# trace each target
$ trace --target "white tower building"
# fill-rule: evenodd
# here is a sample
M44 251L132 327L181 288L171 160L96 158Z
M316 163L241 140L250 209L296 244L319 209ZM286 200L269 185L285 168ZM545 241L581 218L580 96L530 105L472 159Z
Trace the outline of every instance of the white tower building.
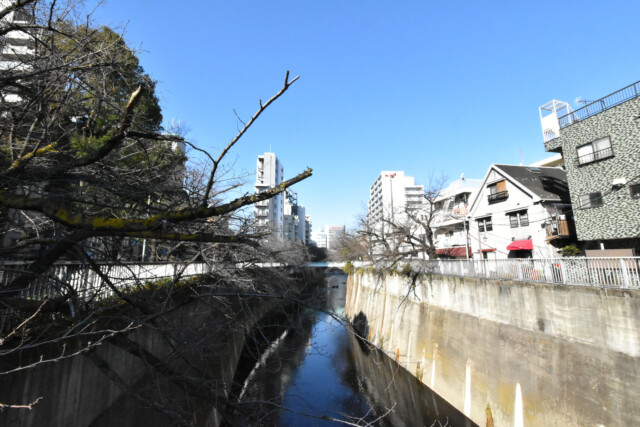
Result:
M270 199L256 203L254 213L257 227L262 230L270 230L272 236L279 240L283 239L284 198L284 194L280 193ZM259 193L279 185L283 182L283 166L274 153L266 153L257 157L257 168L255 189L256 193Z
M382 171L370 188L370 197L368 205L368 212L367 217L369 224L376 224L384 218L397 222L405 220L403 213L408 209L417 209L422 206L424 199L424 185L415 185L414 177L406 176L403 171Z
M22 30L12 30L7 32L4 36L0 38L0 72L5 73L17 73L27 71L30 67L28 64L35 52L35 39L29 32ZM32 13L32 7L28 6L19 10L10 12L0 20L0 27L3 28L10 25L25 26L33 24L34 20ZM16 93L1 93L0 95L4 102L18 102L22 99ZM0 0L0 11L3 10L13 3L9 0Z

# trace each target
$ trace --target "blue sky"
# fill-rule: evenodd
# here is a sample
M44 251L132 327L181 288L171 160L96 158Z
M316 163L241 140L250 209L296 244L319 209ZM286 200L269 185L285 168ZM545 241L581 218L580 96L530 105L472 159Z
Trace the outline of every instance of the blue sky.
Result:
M214 151L225 146L238 130L234 110L246 121L257 109L259 99L266 100L281 87L286 69L301 79L259 119L229 156L238 172L255 173L256 156L271 149L283 162L286 178L295 175L308 166L314 169L313 177L293 187L317 229L325 223L353 225L355 216L364 212L370 186L381 170L403 170L420 184L428 184L430 174L446 174L452 181L463 173L470 178L482 178L491 163L520 164L521 150L526 164L549 156L543 149L538 107L553 98L575 104L575 98L596 99L639 80L640 2L634 1L346 1L216 1L106 0L95 16L95 24L126 27L125 37L131 47L142 48L141 64L157 82L165 120L178 119L189 129L188 138L203 148Z

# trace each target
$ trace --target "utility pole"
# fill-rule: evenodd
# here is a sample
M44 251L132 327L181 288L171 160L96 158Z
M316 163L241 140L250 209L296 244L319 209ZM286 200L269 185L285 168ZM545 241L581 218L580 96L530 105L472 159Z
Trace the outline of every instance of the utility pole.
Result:
M466 224L466 215L467 214L463 215L463 227L465 238L465 251L466 259L468 262L469 258L469 252L468 254L469 249L469 245L468 232Z

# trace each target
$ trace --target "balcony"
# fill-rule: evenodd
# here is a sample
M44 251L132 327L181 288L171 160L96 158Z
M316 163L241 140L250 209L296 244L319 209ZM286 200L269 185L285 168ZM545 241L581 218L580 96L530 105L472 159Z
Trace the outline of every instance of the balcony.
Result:
M555 239L566 238L570 237L575 236L573 220L561 219L556 220L552 220L551 224L547 225L546 229L547 233L546 241L548 242Z
M507 199L508 199L509 193L508 195L508 190L504 190L506 191L502 191L491 194L488 195L488 203L491 204L503 201Z
M461 246L465 246L467 243L463 232L458 232L450 236L441 236L437 238L435 243L437 248L443 248Z

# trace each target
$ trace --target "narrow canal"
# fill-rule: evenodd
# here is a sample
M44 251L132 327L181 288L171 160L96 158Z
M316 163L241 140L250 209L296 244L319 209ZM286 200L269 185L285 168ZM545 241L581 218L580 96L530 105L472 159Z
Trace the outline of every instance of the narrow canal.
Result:
M329 272L325 279L326 311L308 310L300 314L296 327L283 330L262 355L242 382L242 388L236 392L237 414L244 418L247 425L317 426L337 425L341 422L363 425L398 426L469 426L476 425L425 386L386 355L358 338L341 318L344 313L347 275Z

